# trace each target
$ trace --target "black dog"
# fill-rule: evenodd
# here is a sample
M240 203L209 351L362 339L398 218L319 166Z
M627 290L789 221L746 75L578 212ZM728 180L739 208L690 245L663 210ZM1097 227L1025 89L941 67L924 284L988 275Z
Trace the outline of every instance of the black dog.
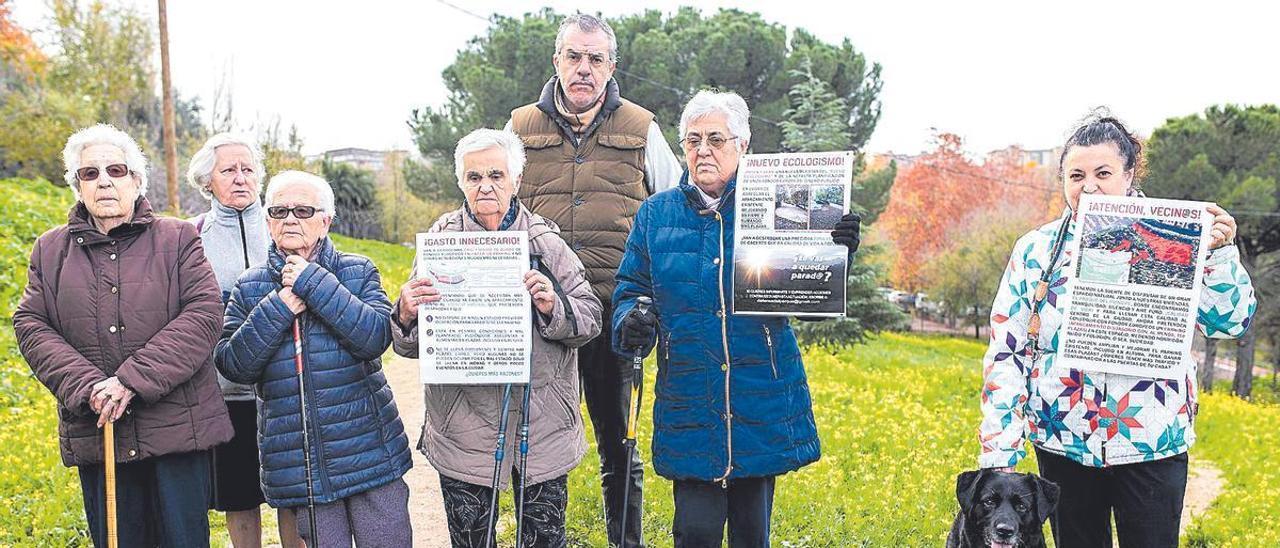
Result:
M956 495L961 509L956 517L946 543L946 548L1044 548L1043 524L1057 507L1059 487L1052 482L1031 474L1008 473L985 469L960 473L956 481Z

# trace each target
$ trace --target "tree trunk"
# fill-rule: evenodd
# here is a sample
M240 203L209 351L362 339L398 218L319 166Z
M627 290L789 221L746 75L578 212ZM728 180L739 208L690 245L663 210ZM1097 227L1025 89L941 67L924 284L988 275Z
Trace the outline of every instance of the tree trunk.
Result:
M973 319L972 321L974 329L974 335L975 339L981 339L980 332L980 316L978 307L974 305Z
M167 11L166 0L158 0L162 73L163 119L163 142L166 167L166 178L170 209L174 216L182 216L178 190L177 173L177 162L175 120L169 50L169 35L167 27Z
M1201 391L1206 393L1212 391L1212 387L1214 380L1217 348L1218 340L1206 337L1204 339L1204 359L1199 372L1198 379Z
M1248 400L1251 396L1254 361L1254 354L1257 329L1250 329L1238 342L1236 362L1236 369L1232 387L1232 394Z

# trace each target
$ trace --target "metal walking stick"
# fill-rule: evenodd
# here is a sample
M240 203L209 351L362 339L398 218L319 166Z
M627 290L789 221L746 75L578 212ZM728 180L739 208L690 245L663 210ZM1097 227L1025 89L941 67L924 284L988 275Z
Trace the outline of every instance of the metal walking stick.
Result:
M643 390L643 370L644 348L643 344L635 349L632 359L632 373L627 430L623 443L627 450L627 458L625 462L627 467L627 474L624 478L623 502L619 536L619 547L625 548L627 541L628 509L631 483L630 478L630 466L635 454L636 440L636 429ZM641 315L648 314L653 301L647 296L639 296L635 306Z
M105 499L107 542L108 548L118 548L118 532L116 498L116 469L114 439L114 427L113 422L109 421L104 424L104 455Z
M504 387L498 431L497 445L494 456L494 465L491 486L491 497L485 543L483 547L487 548L493 545L497 520L499 485L502 464L505 452L506 433L512 385L508 382Z
M523 529L524 512L525 508L524 499L527 483L527 467L529 447L529 417L530 395L532 387L532 375L531 373L529 383L525 385L523 396L519 437L519 485L516 494L517 513L516 526L516 545L520 546ZM542 272L541 255L534 253L530 253L531 270ZM530 351L530 364L533 364L532 345ZM536 305L531 305L535 308L532 313L537 314Z
M304 374L302 332L300 318L295 318L293 325L293 330L295 357L295 364L298 381L301 423L303 436L304 468L307 493L308 524L310 536L309 546L318 547L317 523L315 513L315 507L313 474L311 460L311 444L309 428L307 417L306 392Z
M525 508L524 497L527 485L527 467L529 447L528 441L529 427L529 410L532 379L530 379L530 383L526 385L524 391L520 430L519 451L519 486L516 492L517 509L516 532L516 545L520 547L523 528L524 512Z

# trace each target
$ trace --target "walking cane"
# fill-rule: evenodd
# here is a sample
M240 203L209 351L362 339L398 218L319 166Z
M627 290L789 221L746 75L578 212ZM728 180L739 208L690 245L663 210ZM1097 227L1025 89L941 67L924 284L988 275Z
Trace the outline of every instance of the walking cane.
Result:
M116 497L116 469L114 439L114 427L113 422L109 421L104 424L104 463L105 485L105 496L107 543L108 548L118 548L118 543Z
M494 465L491 486L491 497L488 524L486 531L485 548L491 547L495 533L497 518L499 486L501 466L504 459L505 449L506 433L512 385L508 382L504 386L496 450L494 456Z
M301 329L301 319L296 317L293 326L293 330L295 357L295 364L298 381L301 423L303 435L304 467L307 496L308 522L310 537L309 547L318 547L317 523L315 513L313 473L311 462L311 443L307 417L306 394L304 375L303 352Z
M630 401L626 436L623 443L627 450L627 458L625 462L628 471L624 478L624 492L619 540L619 548L625 548L627 533L629 497L631 484L630 477L630 466L635 454L636 440L636 428L642 395L644 347L641 345L635 349L632 359L632 373ZM651 297L646 296L639 296L635 305L641 315L647 314L652 303Z

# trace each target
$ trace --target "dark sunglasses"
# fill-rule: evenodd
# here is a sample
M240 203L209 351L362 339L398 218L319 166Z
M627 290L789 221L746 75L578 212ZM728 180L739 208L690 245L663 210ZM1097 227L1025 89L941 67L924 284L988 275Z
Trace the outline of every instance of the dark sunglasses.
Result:
M76 173L78 180L86 182L98 180L101 171L105 171L108 176L114 178L120 178L126 176L129 172L127 164L113 164L101 169L97 167L84 167L77 170Z
M291 211L296 219L307 219L313 217L317 211L317 208L312 206L295 206L291 207L279 206L272 206L267 208L267 213L270 218L277 219L285 219Z

